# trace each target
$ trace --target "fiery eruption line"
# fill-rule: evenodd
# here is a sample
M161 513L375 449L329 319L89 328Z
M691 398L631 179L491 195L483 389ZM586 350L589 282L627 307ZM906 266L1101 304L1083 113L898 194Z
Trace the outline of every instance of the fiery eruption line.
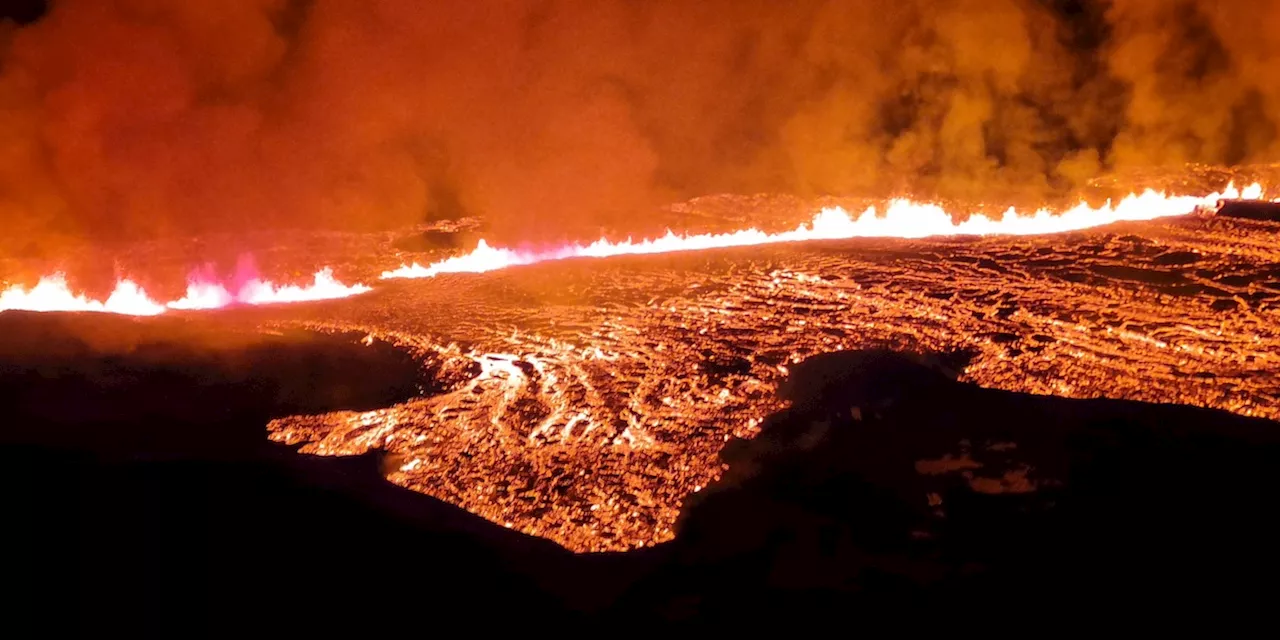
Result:
M976 214L959 224L940 206L893 199L881 217L873 206L855 217L839 207L823 209L812 221L791 231L769 234L753 228L721 234L677 235L670 231L662 238L616 242L602 239L587 245L574 244L542 251L523 251L491 246L481 239L473 251L426 266L415 263L382 273L382 279L432 277L444 273L480 273L515 266L580 257L603 257L664 253L806 241L874 237L918 238L947 235L1024 235L1058 233L1123 221L1140 221L1185 214L1225 199L1261 199L1263 188L1257 183L1241 191L1229 185L1225 191L1204 196L1170 196L1150 190L1123 198L1118 204L1093 208L1084 203L1058 214L1042 209L1027 217L1010 208L999 220ZM159 315L169 310L210 310L236 304L257 305L335 299L366 293L372 289L364 284L345 285L335 279L330 268L319 270L309 286L279 285L254 277L233 292L222 284L192 276L184 298L162 304L149 297L138 284L123 278L104 302L72 292L63 274L46 275L30 290L16 284L0 292L0 310L103 312L139 316Z
M482 239L471 253L449 258L424 267L416 262L382 274L382 278L426 278L447 273L481 273L509 267L570 258L652 254L818 240L833 240L866 237L918 238L953 235L1032 235L1067 232L1123 221L1139 221L1187 214L1199 208L1216 206L1222 199L1261 199L1263 190L1260 184L1254 184L1241 191L1230 185L1222 192L1202 196L1171 196L1151 190L1125 197L1117 204L1094 208L1085 203L1058 214L1042 209L1029 216L1022 216L1011 207L999 220L976 214L963 222L954 223L950 215L939 205L918 203L903 199L891 201L882 217L873 206L854 218L841 207L824 209L809 223L790 231L770 234L753 228L721 234L677 235L670 231L661 238L636 241L630 239L616 243L601 239L587 245L574 244L541 251L523 251L491 246Z
M343 298L367 292L372 288L362 284L347 286L334 279L331 269L325 268L315 273L311 285L277 285L268 280L251 279L233 292L222 284L193 277L189 281L186 294L183 298L163 304L154 301L135 282L121 279L105 302L89 299L85 295L72 293L63 274L46 275L30 291L16 284L0 293L0 310L104 312L138 316L155 316L170 310L205 310L221 308L234 304L259 305Z
M115 289L105 302L89 299L83 294L77 295L72 293L63 274L59 273L44 277L29 291L17 284L0 293L0 313L7 310L48 311L90 311L142 316L158 315L165 311L165 307L155 302L135 283L129 280L119 280Z

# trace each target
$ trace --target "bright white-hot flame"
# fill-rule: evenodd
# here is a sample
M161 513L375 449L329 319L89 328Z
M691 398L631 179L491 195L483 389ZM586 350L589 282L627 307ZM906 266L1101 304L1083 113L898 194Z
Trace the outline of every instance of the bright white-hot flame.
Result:
M222 284L214 283L190 282L185 296L181 299L167 303L167 308L179 310L201 310L222 308L233 303L235 299Z
M334 279L332 269L326 268L314 274L313 283L307 286L289 285L276 285L270 281L252 279L240 287L234 294L221 284L195 281L189 283L186 296L179 300L168 303L168 308L183 310L215 309L234 304L258 305L321 300L341 298L368 292L372 288L361 284L346 286Z
M941 206L902 200L891 200L882 217L874 206L854 217L840 207L824 209L810 222L790 231L769 234L754 228L722 234L678 235L670 231L663 237L638 241L612 242L602 239L587 245L569 245L543 251L523 251L492 247L482 240L473 252L424 266L415 263L382 273L382 278L424 278L446 273L480 273L509 267L570 258L650 254L818 240L832 240L865 237L922 238L932 236L970 235L1025 235L1059 233L1124 221L1141 221L1190 213L1199 208L1215 207L1222 199L1260 199L1264 190L1256 183L1242 191L1230 186L1223 192L1203 196L1169 196L1150 190L1095 209L1084 203L1059 214L1042 209L1030 215L1022 215L1011 208L998 220L977 213L958 225Z
M156 315L164 312L165 307L151 300L138 285L128 280L121 280L105 302L89 299L83 294L72 294L62 273L43 277L30 291L17 284L0 293L0 310L21 310L45 312L54 311L76 311L105 312L128 315L145 316Z
M371 287L361 284L347 286L335 280L331 268L326 268L314 274L312 285L303 287L296 285L277 286L268 281L253 280L242 289L237 299L244 303L254 305L322 300L342 298L371 291Z
M315 274L311 285L276 285L268 281L253 279L243 285L233 294L223 284L202 281L194 277L189 281L186 296L181 299L164 304L156 303L136 284L128 280L120 280L115 289L105 302L89 299L86 295L72 293L63 274L56 274L42 278L37 285L29 290L16 284L0 293L0 313L7 310L50 311L89 311L141 316L159 315L168 309L181 310L201 310L216 309L235 304L255 305L322 300L353 296L370 291L370 287L360 284L348 286L337 281L328 267Z
M1138 221L1185 214L1203 207L1214 207L1223 199L1262 199L1264 189L1256 183L1241 191L1234 188L1202 197L1170 196L1151 191L1126 197L1118 203L1095 209L1085 204L1057 214L1043 209L1025 217L1010 209L998 220L977 214L958 224L939 206L894 199L880 216L874 207L855 217L840 208L824 209L810 222L790 231L772 234L753 229L721 234L679 235L669 232L661 238L613 243L603 239L586 245L573 244L542 251L522 251L492 247L482 240L474 251L426 266L414 264L381 274L383 278L428 278L444 273L479 273L508 267L570 258L649 254L806 241L872 237L916 238L951 235L1020 235L1060 233L1122 221ZM336 280L328 267L316 273L310 286L280 285L254 277L232 290L223 284L193 275L183 298L162 305L154 301L134 282L122 279L105 302L72 292L62 274L47 275L29 290L17 284L0 292L0 310L59 311L94 311L140 316L157 315L169 309L182 310L218 309L233 304L257 305L343 298L371 291L363 284L345 285Z

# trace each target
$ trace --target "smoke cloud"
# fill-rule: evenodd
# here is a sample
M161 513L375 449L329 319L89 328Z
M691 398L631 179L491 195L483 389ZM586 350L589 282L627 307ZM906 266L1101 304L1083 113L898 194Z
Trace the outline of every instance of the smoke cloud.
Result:
M677 0L436 0L55 0L37 21L0 27L0 249L37 250L75 239L102 241L204 231L271 227L384 228L465 213L487 216L498 235L531 239L632 219L660 202L723 191L976 198L1066 192L1111 169L1193 162L1229 164L1272 160L1280 150L1280 3L1264 0L956 0L855 1Z

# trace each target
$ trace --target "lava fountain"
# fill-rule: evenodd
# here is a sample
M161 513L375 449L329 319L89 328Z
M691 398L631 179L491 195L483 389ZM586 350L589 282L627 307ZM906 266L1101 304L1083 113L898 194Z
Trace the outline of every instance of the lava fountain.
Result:
M415 263L382 273L382 278L425 278L447 273L480 273L509 267L570 258L652 254L818 240L833 240L866 237L917 238L954 235L1032 235L1068 232L1124 221L1141 221L1187 214L1199 208L1216 207L1219 201L1226 199L1256 200L1262 197L1262 185L1254 184L1241 191L1230 185L1222 192L1202 196L1171 196L1151 190L1127 196L1114 205L1110 202L1098 209L1082 203L1066 211L1056 213L1043 209L1025 216L1011 208L998 220L977 213L961 223L953 222L951 215L940 206L901 199L890 201L882 217L874 206L854 217L840 207L822 209L809 224L802 224L794 230L769 234L753 228L721 234L679 235L669 231L661 238L636 241L630 239L615 243L604 239L585 245L573 244L540 251L523 251L491 246L482 239L474 251L425 266Z

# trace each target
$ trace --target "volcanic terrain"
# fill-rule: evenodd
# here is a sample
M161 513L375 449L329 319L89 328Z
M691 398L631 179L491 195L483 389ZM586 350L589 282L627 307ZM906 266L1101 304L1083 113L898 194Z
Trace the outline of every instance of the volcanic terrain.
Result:
M278 416L266 426L267 437L309 454L351 456L375 450L392 454L384 470L390 481L457 505L501 525L556 541L574 551L626 550L671 540L682 504L723 474L719 452L731 438L751 438L765 417L786 405L775 392L793 366L816 354L872 348L953 354L951 372L982 387L1065 397L1101 397L1192 405L1275 419L1280 388L1280 255L1272 221L1227 218L1204 209L1184 216L1048 235L835 240L652 255L557 261L477 274L444 274L421 280L382 280L373 292L335 301L181 315L169 322L249 332L320 332L385 343L419 364L416 372L393 385L420 390L381 408ZM406 234L249 237L269 273L305 273L330 264L345 281L375 282L379 271L410 261L430 262L449 255L476 224L465 221ZM765 219L781 230L817 205L792 198L718 196L673 207L669 216L697 231L739 228ZM161 274L184 255L142 248L129 257Z
M932 606L975 588L965 567L983 567L979 593L1009 597L1017 580L1055 581L1135 552L1098 532L1146 492L1164 492L1129 525L1162 539L1165 526L1199 530L1173 516L1171 500L1240 505L1246 494L1222 502L1226 484L1267 492L1265 480L1232 476L1269 465L1280 384L1280 225L1199 210L1181 216L1050 235L847 239L600 259L582 258L409 280L380 280L377 274L402 264L438 262L468 245L478 225L468 220L398 234L247 237L265 273L304 275L329 265L343 282L377 282L372 291L343 299L128 318L104 314L2 314L7 451L24 461L14 473L54 456L93 454L56 488L92 473L123 487L110 500L134 501L133 474L168 474L201 460L171 485L175 495L217 483L217 518L259 520L295 490L271 485L277 473L373 504L411 529L394 535L461 535L479 545L440 570L462 575L477 561L510 578L511 594L538 593L529 607L676 617L712 615L737 597L755 601L791 582L829 597L863 589ZM788 197L720 196L695 200L671 211L696 231L740 228L765 218L783 229L813 206ZM296 527L342 507L318 505L316 515L271 516L271 540L237 529L235 546L209 551L240 558L246 548L294 549L302 566L334 566L374 541L348 540L342 551ZM1042 545L1062 540L1065 526L1107 553L1045 564ZM128 262L174 273L188 254L141 247ZM490 522L406 499L393 484L441 500ZM554 546L577 552L634 551L583 565ZM1187 487L1180 464L1221 476ZM313 466L312 456L353 457L353 466ZM868 578L865 553L890 555L872 563L892 578ZM782 610L823 606L783 599L757 605ZM876 527L848 526L856 514L875 514ZM855 554L832 565L830 543ZM1008 525L1004 543L977 540ZM1139 401L1079 405L1061 398ZM1232 523L1248 511L1215 515ZM312 587L290 582L299 599ZM363 536L355 519L340 527Z

